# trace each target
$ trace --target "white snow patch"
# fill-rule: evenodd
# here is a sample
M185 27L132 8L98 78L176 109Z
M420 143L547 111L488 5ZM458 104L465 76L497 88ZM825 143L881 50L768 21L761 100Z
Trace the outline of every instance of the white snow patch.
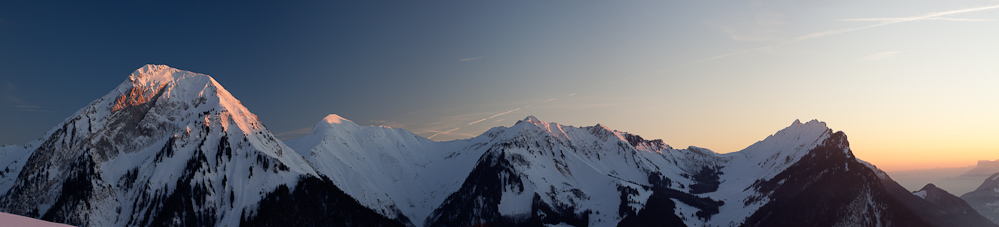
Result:
M528 187L530 186L525 184L524 191L518 191L518 189L507 187L503 192L501 200L498 206L498 212L504 216L508 216L529 215L531 211L534 192L533 187Z
M672 198L671 199L675 204L676 208L673 213L682 219L686 225L691 226L697 226L702 222L696 216L696 212L701 211L698 208L691 206L676 199Z
M0 195L5 194L14 184L25 163L27 162L30 155L34 149L30 147L26 147L11 145L8 145L0 147Z

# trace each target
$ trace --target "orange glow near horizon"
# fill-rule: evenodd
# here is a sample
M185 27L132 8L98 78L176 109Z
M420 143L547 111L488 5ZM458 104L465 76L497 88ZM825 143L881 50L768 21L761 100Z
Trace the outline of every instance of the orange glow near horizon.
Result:
M853 119L831 118L822 120L834 131L843 131L848 137L851 149L857 158L873 164L885 171L897 171L944 168L955 168L973 166L980 160L999 160L999 132L988 127L992 122L981 121L976 124L956 124L946 121L934 121L925 120L917 124L908 122L904 119L876 121L858 121ZM683 128L694 128L690 130L676 131L661 128L645 131L656 127L650 126L630 131L648 138L663 138L666 143L678 149L683 149L690 145L707 148L720 153L726 153L738 151L788 126L791 120L785 122L779 119L766 121L752 121L752 117L730 120L733 124L724 122L716 122L710 127L697 127L682 125ZM674 121L677 123L661 122L656 124L681 126L685 121ZM611 125L612 128L632 128L637 126L630 125L619 126ZM857 119L882 119L876 117L864 116Z

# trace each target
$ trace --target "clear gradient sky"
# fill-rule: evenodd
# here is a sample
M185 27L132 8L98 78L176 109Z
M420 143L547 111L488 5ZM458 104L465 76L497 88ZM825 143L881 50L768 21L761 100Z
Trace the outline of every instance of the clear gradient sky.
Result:
M846 131L856 156L889 171L973 165L978 160L999 158L999 1L847 1L460 1L230 2L124 1L97 5L87 1L0 1L0 144L23 144L39 136L88 103L106 94L142 65L152 63L212 75L263 121L271 131L286 139L302 135L327 114L335 113L364 125L385 125L407 129L437 141L472 137L494 126L508 126L528 115L568 125L587 126L599 123L648 138L661 138L674 147L700 146L723 153L737 151L787 126L796 119L825 121L832 129Z

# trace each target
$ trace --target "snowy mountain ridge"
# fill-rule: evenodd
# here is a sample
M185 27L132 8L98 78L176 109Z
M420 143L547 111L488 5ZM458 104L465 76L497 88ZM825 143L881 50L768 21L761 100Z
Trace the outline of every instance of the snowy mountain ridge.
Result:
M321 174L348 180L338 181L338 185L364 204L391 217L396 209L416 223L426 218L430 210L439 205L444 195L454 193L465 175L472 168L473 158L483 161L482 155L508 157L516 167L513 174L520 179L516 189L504 188L495 209L502 217L529 213L535 193L547 195L540 198L541 203L575 207L578 212L590 212L591 225L612 225L621 220L619 206L608 206L600 204L623 204L618 198L591 195L619 194L622 186L636 191L626 202L635 210L640 210L651 191L650 175L662 175L678 184L676 190L688 191L691 187L700 188L703 183L690 179L707 168L709 172L730 169L737 174L720 175L719 183L724 190L705 194L725 204L719 209L732 210L707 223L695 216L701 209L690 207L677 209L684 216L688 225L735 223L753 212L740 202L758 192L734 189L746 189L757 180L771 178L828 137L832 133L823 123L815 120L805 123L799 121L742 151L728 154L718 154L704 148L673 149L659 140L647 141L638 136L599 125L581 128L546 122L530 116L510 127L496 127L472 139L443 142L428 141L402 129L359 126L336 115L330 115L319 122L311 133L305 137L288 141L289 145L308 158ZM442 180L424 188L418 185L429 175ZM450 171L432 170L437 166L451 166ZM555 190L535 192L531 188ZM438 152L457 149L462 152ZM744 171L737 168L747 168L758 171ZM767 202L761 199L755 206ZM430 219L425 225L434 225Z
M932 206L924 203L914 205L896 202L907 198L887 196L893 193L909 194L904 188L881 184L885 181L893 182L883 171L854 157L842 132L835 133L821 121L796 122L739 152L720 154L701 148L674 149L658 140L646 140L636 135L611 129L603 125L577 127L548 122L529 116L510 127L497 127L471 139L442 142L425 140L403 129L358 126L338 116L331 115L339 123L331 124L329 120L321 121L309 136L287 142L308 157L322 175L336 176L351 175L344 179L364 179L359 181L340 181L339 187L352 188L346 192L384 215L403 215L416 226L507 225L562 224L580 226L640 225L654 223L690 226L729 226L775 222L758 212L773 212L776 203L788 203L783 194L788 190L818 190L788 169L813 168L832 168L811 170L816 180L838 182L848 179L863 181L867 185L844 198L850 206L874 207L867 214L852 212L836 225L864 223L899 223L903 226L932 226L954 222L935 220L929 223L906 210L918 206ZM343 163L350 168L322 168L323 163ZM676 215L671 217L645 212L650 210ZM418 184L429 179L439 180L429 186ZM442 172L433 168L441 166L455 166ZM325 125L335 125L340 131L325 129ZM404 136L389 139L379 133ZM795 179L793 185L783 185L790 179ZM975 221L959 223L979 226ZM402 163L396 160L420 160Z
M25 150L7 153L25 153L14 161L23 168L12 184L5 175L2 184L5 188L0 207L3 211L75 225L119 226L129 225L192 224L236 225L252 215L263 195L284 184L294 187L301 178L318 177L317 173L302 157L278 140L244 107L211 77L160 65L147 65L132 73L128 79L108 94L85 107L53 129L44 137L25 146Z
M0 211L73 225L94 226L221 226L326 225L363 226L648 226L776 226L819 225L916 226L979 225L978 220L958 222L925 219L933 214L965 220L966 210L943 210L905 190L875 167L854 157L843 132L833 132L823 121L794 121L791 125L738 152L723 154L692 146L683 150L603 125L580 127L563 125L529 116L509 127L496 127L470 139L439 142L420 137L405 129L362 126L333 113L321 119L307 136L287 141L277 140L251 112L210 76L158 65L146 65L132 73L125 82L57 125L43 137L24 146L0 146Z

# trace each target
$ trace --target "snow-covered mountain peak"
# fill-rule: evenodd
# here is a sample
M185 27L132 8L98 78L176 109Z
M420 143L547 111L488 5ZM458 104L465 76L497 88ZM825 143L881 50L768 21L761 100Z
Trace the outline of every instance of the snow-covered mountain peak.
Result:
M353 137L354 132L361 130L361 127L353 122L336 114L329 114L321 120L316 123L309 134L303 137L287 141L285 142L290 146L294 146L297 153L308 158L312 152L312 148L323 143L338 143L337 141Z
M181 141L186 141L188 137L203 137L209 135L198 135L214 128L224 131L227 137L240 136L257 150L278 159L289 166L291 170L299 173L316 174L300 156L295 155L287 156L284 151L291 149L278 141L246 107L211 76L204 74L177 69L164 65L156 65L148 64L134 71L118 87L68 118L64 124L71 124L73 129L85 129L76 137L98 140L104 137L113 137L108 139L110 146L117 147L119 152L126 153L136 152L148 144L156 143L164 137L176 137ZM47 134L51 134L64 127L58 125ZM100 155L100 159L116 157L113 153L106 156Z
M761 142L772 140L775 142L783 142L798 141L795 145L812 142L822 137L822 135L831 133L831 129L827 127L826 123L816 120L812 120L802 124L799 120L794 120L796 121L789 126L780 130L774 134L769 136Z
M247 108L218 82L209 75L182 70L163 65L148 64L132 72L127 79L114 90L81 110L71 118L79 119L77 124L95 129L106 129L94 133L110 135L115 133L137 135L131 142L127 139L116 139L112 144L124 146L126 153L142 144L153 143L162 136L189 137L200 128L211 128L218 127L230 136L240 135L257 149L288 164L291 170L301 173L315 174L302 158L295 155L286 156L284 150L291 150L278 141ZM129 131L149 131L148 135ZM80 120L87 123L81 125Z
M95 104L112 100L111 107L111 113L128 107L135 106L160 99L190 99L217 94L216 89L221 87L214 79L206 75L175 69L165 65L155 65L149 64L138 69L128 76L127 80L120 84L116 89L94 103Z
M532 115L528 115L530 116L525 117L525 119L521 121L528 122L530 122L536 124L546 124L545 122L540 120L536 117Z
M155 96L161 93L167 98L176 98L185 99L215 96L220 96L221 101L232 102L236 105L242 105L216 81L210 76L203 74L177 69L164 65L156 65L148 64L136 70L130 75L127 80L117 87L116 91L118 94L114 110L125 108L121 105L136 105L150 100Z
M553 122L547 122L543 121L532 115L527 117L523 120L519 121L511 128L530 131L533 130L539 130L550 135L554 137L565 139L569 139L571 138L563 129L563 125Z
M923 185L925 186L918 191L921 191L938 190L943 190L941 189L940 189L932 183L927 183L929 184Z
M353 122L336 114L330 114L323 118L323 122L327 123L328 124L341 124L347 122Z
M140 68L135 70L129 77L129 81L146 86L166 83L171 82L195 73L180 70L164 65L147 64Z
M818 119L813 119L807 122L803 123L798 119L796 119L791 125L785 128L786 129L798 129L802 128L811 129L817 129L828 128L825 122L821 121L816 120Z
M760 176L756 179L769 180L777 174L797 162L810 151L824 142L833 135L832 130L828 128L824 122L814 120L804 123L797 121L763 140L759 141L740 151L726 154L738 160L743 160L734 163L726 168L755 170L739 174L745 175Z
M139 225L198 215L200 225L235 225L254 212L266 194L282 186L295 186L299 180L319 176L308 162L269 132L251 112L210 76L172 68L164 65L147 65L135 71L115 89L80 110L55 127L29 149L0 149L16 155L22 170L14 183L0 178L0 188L7 192L0 201L18 201L0 204L0 208L20 214L42 215L49 210L71 220L61 220L75 225L112 226ZM74 182L66 191L60 182ZM35 198L31 200L13 200L8 198ZM159 212L163 218L148 214Z
M148 64L134 71L128 79L107 95L90 106L99 107L99 103L106 102L113 100L110 104L110 113L130 107L144 104L148 102L156 102L149 105L163 105L175 108L169 115L179 115L201 113L205 111L218 110L224 113L220 123L225 125L234 124L248 133L254 133L262 130L262 126L254 115L212 77L208 75L172 68L168 66ZM93 112L103 112L100 107Z
M316 134L321 135L326 134L344 136L347 134L357 130L362 127L352 121L335 114L329 114L317 123L310 134Z

